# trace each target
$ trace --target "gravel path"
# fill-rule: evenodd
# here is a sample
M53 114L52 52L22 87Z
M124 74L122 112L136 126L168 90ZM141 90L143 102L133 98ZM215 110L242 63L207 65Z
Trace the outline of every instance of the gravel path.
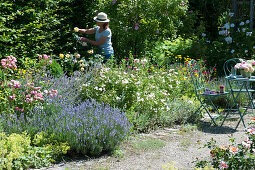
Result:
M237 123L237 120L226 122L224 127L212 127L205 124L205 125L200 128L192 129L178 127L174 128L167 128L155 131L148 134L141 134L132 137L128 140L124 142L119 150L123 153L123 157L109 156L103 156L99 158L82 160L78 160L57 164L52 167L44 168L43 169L55 170L80 169L87 169L120 170L131 170L129 169L138 170L158 170L162 169L162 165L172 164L174 162L174 167L181 169L194 169L195 163L192 162L197 159L202 160L209 159L209 149L205 148L198 149L205 144L212 138L216 140L218 145L222 144L226 146L232 143L228 140L231 138L236 138L236 142L239 143L245 138L245 128L241 123L236 131L233 129ZM143 150L135 148L131 145L139 139L153 139L163 141L166 145L155 150ZM250 114L245 116L245 121L247 125L252 115Z

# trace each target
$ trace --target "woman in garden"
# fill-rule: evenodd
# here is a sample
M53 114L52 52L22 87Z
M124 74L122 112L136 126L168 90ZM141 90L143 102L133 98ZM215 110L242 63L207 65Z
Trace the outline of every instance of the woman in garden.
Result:
M112 58L114 54L114 51L112 45L111 38L112 34L110 29L109 26L109 21L111 21L107 18L107 14L100 12L94 19L96 22L97 26L93 28L87 29L81 29L77 28L78 30L76 31L85 34L95 34L95 40L97 41L90 40L84 37L79 37L79 41L85 42L89 43L93 45L99 46L101 54L105 57L104 62L108 61L107 60Z

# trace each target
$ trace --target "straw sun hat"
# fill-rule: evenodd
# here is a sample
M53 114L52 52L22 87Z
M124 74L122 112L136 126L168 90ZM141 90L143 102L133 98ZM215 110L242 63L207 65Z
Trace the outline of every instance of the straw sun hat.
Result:
M107 22L111 21L107 18L107 14L106 14L102 12L99 12L101 13L97 13L99 14L95 17L94 18L95 21L100 22Z

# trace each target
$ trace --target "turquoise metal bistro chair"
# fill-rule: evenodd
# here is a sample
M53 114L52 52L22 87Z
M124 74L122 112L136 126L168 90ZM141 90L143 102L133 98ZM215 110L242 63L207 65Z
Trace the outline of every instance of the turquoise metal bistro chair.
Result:
M212 121L215 126L218 126L216 122L216 119L222 118L223 119L220 125L221 126L223 125L229 113L225 114L225 115L220 113L218 108L213 102L215 98L220 96L225 95L227 101L227 96L229 93L224 91L223 93L216 92L212 90L207 88L205 83L206 83L205 75L203 73L201 69L200 65L196 60L192 60L189 64L189 70L190 74L193 84L194 89L196 96L199 101L201 105L200 106L195 113L200 112L204 110L208 115ZM213 110L217 115L218 116L213 116L211 110Z
M249 81L242 81L243 78L234 67L237 63L240 63L246 60L239 58L233 58L226 61L225 62L223 66L223 69L225 74L225 78L227 82L227 87L231 93L231 97L232 97L234 103L232 103L232 105L228 108L233 111L237 110L240 115L240 119L238 123L236 129L241 121L242 121L245 128L245 124L243 118L243 117L247 112L248 108L251 107L253 113L254 104L253 101L252 93L254 93L255 91L252 87ZM246 105L246 109L241 114L240 106L237 102L238 98L241 94L243 94L247 96L248 103ZM233 108L237 108L238 109L233 109Z

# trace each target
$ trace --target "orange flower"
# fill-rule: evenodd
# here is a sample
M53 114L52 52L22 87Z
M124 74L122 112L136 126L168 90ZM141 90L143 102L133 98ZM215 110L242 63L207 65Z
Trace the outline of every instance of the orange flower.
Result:
M230 148L230 153L231 151L234 155L235 154L239 151L238 150L237 146L230 146L229 150Z
M222 145L221 148L221 149L226 151L228 149L226 147Z

